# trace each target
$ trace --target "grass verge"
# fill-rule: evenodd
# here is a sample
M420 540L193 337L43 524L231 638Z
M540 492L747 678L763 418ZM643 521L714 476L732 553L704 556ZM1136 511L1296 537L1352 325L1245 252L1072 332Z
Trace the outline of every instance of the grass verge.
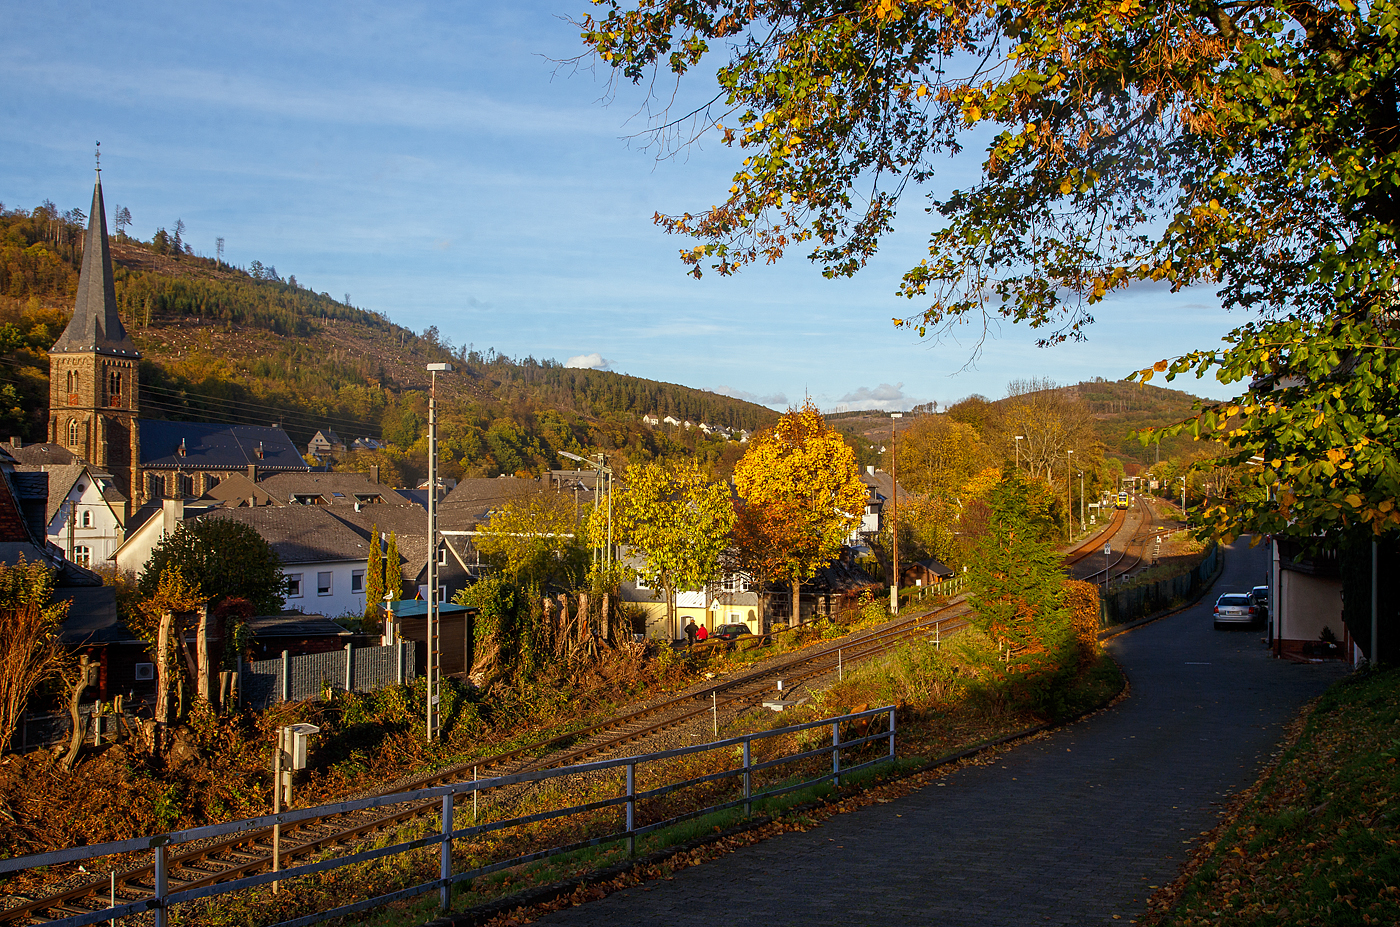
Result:
M1292 742L1254 787L1242 794L1226 820L1214 830L1178 881L1150 899L1146 924L1177 927L1204 925L1394 925L1400 918L1400 668L1360 674L1334 685L1294 726Z

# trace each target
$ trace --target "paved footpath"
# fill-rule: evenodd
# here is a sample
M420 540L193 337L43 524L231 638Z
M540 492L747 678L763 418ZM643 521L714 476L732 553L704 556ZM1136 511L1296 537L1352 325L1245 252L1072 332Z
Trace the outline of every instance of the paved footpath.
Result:
M1218 592L1243 591L1264 581L1265 555L1242 540L1229 549L1224 574L1200 605L1113 639L1108 646L1129 677L1132 694L1115 708L1010 751L992 766L965 768L909 796L832 818L807 832L787 834L682 872L541 919L547 925L718 925L737 921L767 927L844 924L1019 925L1124 923L1143 912L1152 888L1173 880L1197 836L1217 823L1227 797L1253 782L1299 707L1344 673L1337 665L1299 665L1270 659L1257 631L1213 631L1211 613Z

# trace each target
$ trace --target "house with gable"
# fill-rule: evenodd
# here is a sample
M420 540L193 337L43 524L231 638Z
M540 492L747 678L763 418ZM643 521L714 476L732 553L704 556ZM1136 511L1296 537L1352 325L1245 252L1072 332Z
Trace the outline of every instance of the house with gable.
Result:
M62 552L66 559L81 566L90 567L105 564L125 539L128 501L116 488L112 476L82 463L71 464L17 465L17 472L41 472L48 475L45 519L47 540Z
M332 429L326 429L318 430L308 443L307 448L307 454L318 457L332 453L343 453L346 449L346 445Z

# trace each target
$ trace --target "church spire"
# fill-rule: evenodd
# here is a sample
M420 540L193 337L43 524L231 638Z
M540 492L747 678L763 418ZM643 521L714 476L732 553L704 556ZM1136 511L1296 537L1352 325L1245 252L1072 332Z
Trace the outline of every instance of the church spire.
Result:
M96 353L120 357L139 358L139 352L127 334L118 313L108 239L99 167L92 202L74 313L67 327L51 349L49 353Z

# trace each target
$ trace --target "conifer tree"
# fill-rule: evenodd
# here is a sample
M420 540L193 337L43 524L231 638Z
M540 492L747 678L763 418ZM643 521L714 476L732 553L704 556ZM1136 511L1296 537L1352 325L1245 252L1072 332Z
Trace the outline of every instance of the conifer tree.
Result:
M365 593L365 614L367 618L376 615L384 596L384 560L381 550L381 537L376 525L371 526L370 547L367 565Z
M394 602L401 598L403 581L400 559L397 542L396 533L391 531L388 538L383 564L384 586L385 591Z

